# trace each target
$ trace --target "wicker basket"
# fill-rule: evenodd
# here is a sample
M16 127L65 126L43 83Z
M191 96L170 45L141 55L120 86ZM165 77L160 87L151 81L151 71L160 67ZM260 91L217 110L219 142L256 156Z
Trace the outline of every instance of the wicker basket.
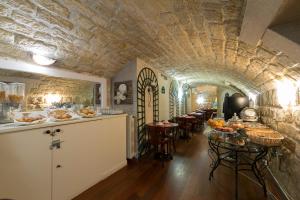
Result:
M281 144L281 142L284 138L280 133L271 129L267 128L247 128L246 131L246 133L251 142L262 145L267 146L280 146Z

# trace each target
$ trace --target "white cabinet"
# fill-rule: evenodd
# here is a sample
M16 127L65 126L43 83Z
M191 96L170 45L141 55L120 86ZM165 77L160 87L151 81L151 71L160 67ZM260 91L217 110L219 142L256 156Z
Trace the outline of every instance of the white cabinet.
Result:
M54 140L58 139L62 142L61 148L53 150L53 200L64 200L71 199L87 189L125 165L126 165L126 117L116 117L116 118L93 121L69 125L60 126L61 132L54 137Z
M57 126L46 128L41 128L25 131L0 134L0 199L29 200L70 200L98 182L102 180L127 164L126 157L126 116L124 115L108 118L110 119L100 119ZM56 132L54 136L45 133L48 129L50 133ZM59 145L51 149L56 141Z
M52 137L44 133L47 129L37 129L33 130L11 133L5 133L0 135L0 199L29 200L51 200L51 152L50 148Z

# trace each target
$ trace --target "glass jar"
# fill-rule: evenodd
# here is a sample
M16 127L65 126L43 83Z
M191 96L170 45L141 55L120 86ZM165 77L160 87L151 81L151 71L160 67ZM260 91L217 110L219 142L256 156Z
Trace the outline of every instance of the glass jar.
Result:
M7 93L7 89L8 87L6 83L2 82L0 82L0 103L1 103L5 102Z
M23 99L24 99L25 91L25 84L23 83L11 83L9 84L8 85L8 98L11 103L18 104L22 103Z

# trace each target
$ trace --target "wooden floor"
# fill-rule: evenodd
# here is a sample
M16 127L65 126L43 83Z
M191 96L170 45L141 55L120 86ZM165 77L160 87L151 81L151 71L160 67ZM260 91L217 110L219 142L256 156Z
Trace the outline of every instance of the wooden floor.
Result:
M227 168L222 166L217 169L213 181L208 180L210 158L207 153L208 146L206 137L200 133L196 133L189 142L177 140L177 153L174 154L173 160L167 162L163 169L160 162L149 158L134 162L130 162L127 167L122 169L105 180L99 183L74 199L76 200L139 200L227 200L234 200L234 172ZM261 200L266 199L261 188L247 178L241 175L239 180L240 190L239 200Z

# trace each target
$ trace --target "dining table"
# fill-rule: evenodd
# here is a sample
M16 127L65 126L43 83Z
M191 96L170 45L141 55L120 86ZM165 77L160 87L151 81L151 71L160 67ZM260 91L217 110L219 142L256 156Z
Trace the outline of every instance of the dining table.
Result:
M171 128L175 128L178 127L178 123L168 122L151 122L153 123L149 123L145 125L149 126L162 128L166 130Z
M198 112L200 113L194 112L188 114L189 116L193 116L198 120L198 124L199 122L202 126L205 120L205 116L204 113Z
M168 137L168 131L171 130L176 131L174 130L178 127L178 123L168 122L150 122L152 123L147 123L146 126L150 127L154 127L158 129L162 130L163 137ZM170 154L172 153L167 153L164 157L167 159L171 159L174 157Z
M183 135L180 136L181 139L186 139L184 140L191 139L191 137L189 135L189 131L191 131L195 125L196 121L197 118L195 116L183 115L181 116L176 117L176 119L180 125L179 128L180 128L185 131L183 131Z

